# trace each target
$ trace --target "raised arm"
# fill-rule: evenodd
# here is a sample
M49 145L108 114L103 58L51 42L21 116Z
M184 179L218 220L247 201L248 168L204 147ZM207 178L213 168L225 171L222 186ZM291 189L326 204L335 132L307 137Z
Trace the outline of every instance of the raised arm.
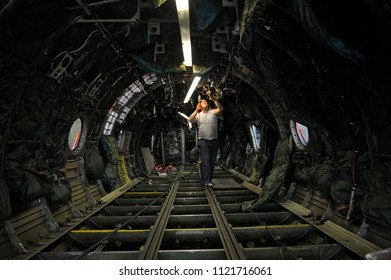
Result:
M210 100L212 100L215 104L216 106L217 107L211 110L215 115L220 115L224 109L224 107L216 100L211 96L210 91L208 91L207 95L209 96Z
M198 112L200 112L202 108L201 103L198 103L195 110L189 117L188 121L191 123L197 122L196 121L196 117Z

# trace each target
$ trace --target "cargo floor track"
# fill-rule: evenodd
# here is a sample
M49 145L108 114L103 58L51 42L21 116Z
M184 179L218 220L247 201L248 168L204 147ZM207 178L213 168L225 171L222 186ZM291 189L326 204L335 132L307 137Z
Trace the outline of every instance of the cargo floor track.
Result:
M312 219L309 210L290 200L274 200L265 204L255 211L242 211L242 202L258 198L259 188L245 182L233 172L216 167L213 189L201 187L197 165L187 165L170 174L154 174L147 177L135 179L110 193L100 196L98 191L90 193L90 197L77 203L77 197L73 195L73 204L55 210L49 209L45 200L39 200L19 216L6 223L2 237L7 236L1 244L2 249L17 252L12 259L42 259L46 260L81 259L133 260L202 259L234 259L363 259L367 253L379 250L376 246L339 226L330 222L319 224ZM81 211L79 206L84 204L90 205Z

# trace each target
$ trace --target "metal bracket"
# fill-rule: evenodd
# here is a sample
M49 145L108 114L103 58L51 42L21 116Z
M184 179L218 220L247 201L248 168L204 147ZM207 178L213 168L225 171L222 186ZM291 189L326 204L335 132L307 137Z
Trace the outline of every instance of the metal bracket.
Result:
M73 202L69 201L68 204L68 206L73 216L73 218L80 218L84 216L77 208Z
M365 217L364 219L357 234L359 236L364 238L367 234L369 226L370 225L365 222Z
M13 227L11 222L8 220L7 219L4 223L5 230L16 253L19 254L28 254L29 252L30 251L26 250L22 243L19 239Z
M326 210L321 219L322 222L324 222L328 220L333 216L332 204L331 200L328 204L328 206Z
M291 183L288 190L286 195L285 198L286 200L290 200L296 187L296 183Z
M46 224L49 226L50 232L60 232L61 230L60 226L58 224L55 220L49 208L45 198L40 198L38 201L40 209L43 214Z
M132 17L131 21L139 21L140 19L140 9L143 8L153 8L153 4L152 1L148 0L137 0L137 10L136 14Z
M71 56L68 52L64 52L64 55L61 61L60 62L52 72L53 73L49 74L49 77L59 80L63 75L74 59Z
M216 36L213 36L212 39L212 51L215 52L223 53L227 53L227 50L224 43L221 41L220 37Z
M225 34L226 36L227 43L229 40L229 31L228 26L224 26L216 28L216 33L219 34Z
M88 203L90 207L95 207L99 205L92 195L89 189L89 185L86 174L84 168L85 165L84 160L82 157L79 157L79 163L78 168L80 173L81 181L83 185L83 189L87 199Z
M155 44L154 55L154 59L155 63L156 61L157 54L164 54L165 52L165 46L164 44L160 44L156 42Z
M148 44L150 44L150 36L156 35L160 35L161 31L160 24L160 22L159 22L148 20Z
M311 188L307 193L306 197L305 198L302 203L302 206L306 208L308 208L310 204L311 199L312 201L313 193L313 189Z
M102 197L106 195L107 195L106 191L105 191L102 183L100 179L97 180L97 185L99 190Z
M93 98L95 98L99 93L100 92L100 88L107 79L108 78L108 74L105 74L105 77L102 77L101 79L102 73L99 73L95 78L90 84L87 89L87 96L92 99Z

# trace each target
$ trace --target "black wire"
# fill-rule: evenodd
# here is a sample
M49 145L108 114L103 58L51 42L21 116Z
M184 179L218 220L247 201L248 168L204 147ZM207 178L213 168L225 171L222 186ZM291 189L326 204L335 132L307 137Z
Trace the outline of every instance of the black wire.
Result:
M129 224L137 217L142 213L148 208L158 201L159 199L169 192L172 187L179 178L180 173L179 169L175 179L165 191L149 204L144 208L137 213L124 223L116 227L113 231L108 234L103 238L102 239L91 246L89 248L76 258L77 261L87 254L107 240L110 237L121 229Z
M292 254L291 250L290 250L286 244L280 241L276 238L274 234L270 229L265 221L260 220L258 216L257 217L257 212L255 212L247 208L246 210L251 213L255 215L255 217L261 226L264 226L266 230L275 242L285 248L287 253L289 253L295 260L296 258L296 256ZM238 196L234 195L234 198L236 202L241 203L240 201L236 199L237 197Z
M165 191L149 204L144 208L137 213L128 220L122 224L116 227L113 231L108 234L103 238L102 239L91 246L89 248L76 258L76 261L80 259L97 247L107 240L110 237L117 232L122 228L128 225L137 217L147 209L154 204L162 197L166 194L167 194L172 185L170 185Z

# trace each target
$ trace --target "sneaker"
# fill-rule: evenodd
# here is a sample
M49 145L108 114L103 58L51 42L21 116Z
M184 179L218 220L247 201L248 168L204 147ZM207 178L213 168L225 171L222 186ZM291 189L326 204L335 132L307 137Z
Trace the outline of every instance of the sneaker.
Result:
M214 185L214 184L210 182L204 185L208 186L206 187L213 187Z

